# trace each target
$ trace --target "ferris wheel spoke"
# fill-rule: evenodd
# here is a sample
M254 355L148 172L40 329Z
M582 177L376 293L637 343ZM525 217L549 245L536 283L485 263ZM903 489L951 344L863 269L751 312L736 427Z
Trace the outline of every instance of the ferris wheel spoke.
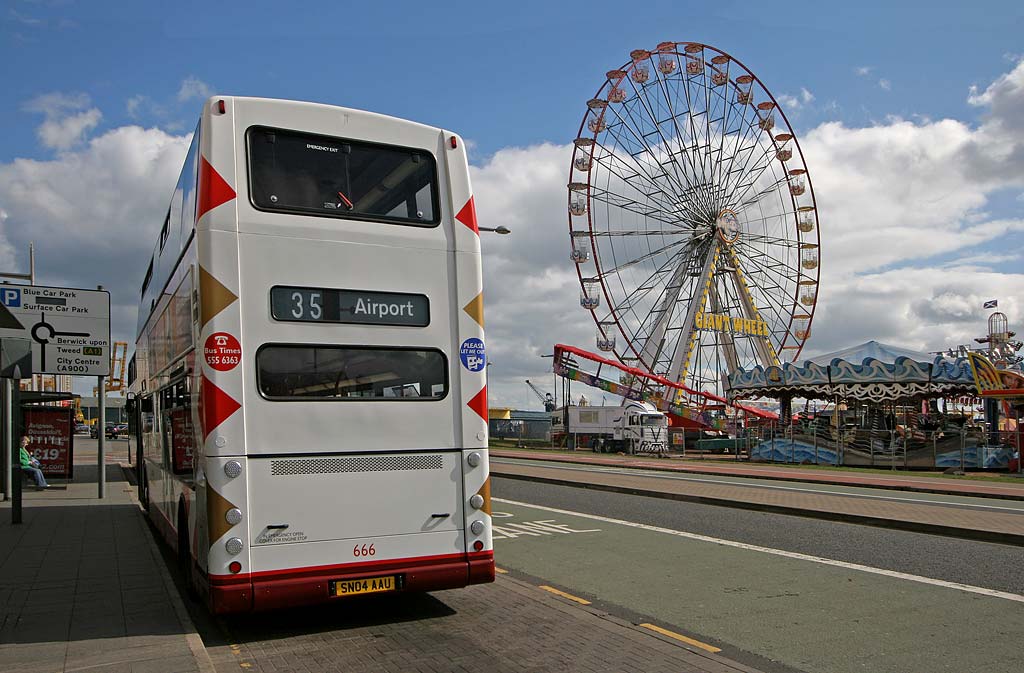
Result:
M640 193L653 197L654 193L660 193L668 202L662 204L667 212L681 211L687 214L684 219L692 220L696 214L685 199L680 198L679 194L684 193L685 189L670 190L667 188L680 186L673 182L660 165L656 170L661 171L661 175L668 179L669 185L664 185L659 182L657 174L648 172L652 167L643 163L636 158L645 155L643 151L635 153L627 149L627 153L634 165L626 162L619 152L604 145L599 145L604 153L595 159L595 162L613 172L625 183L629 184L629 176L634 175L639 178L653 190L649 192L635 187ZM612 163L616 163L621 166L621 172L612 169ZM605 163L609 157L612 161Z
M662 76L657 77L662 95L667 107L675 133L676 143L679 152L688 159L689 169L689 174L694 180L688 180L689 189L693 189L696 178L696 165L691 152L684 152L688 144L686 132L679 124L679 118L683 113L677 113L673 104L673 97L670 90L670 82L678 82L678 78L671 78L657 69ZM679 54L676 53L677 72L682 73L684 69L679 61ZM690 110L686 109L686 116L690 118Z
M603 154L595 158L595 163L606 169L625 184L630 184L629 177L634 176L642 179L641 181L654 191L648 192L636 186L632 186L634 190L655 201L662 207L665 212L673 212L677 210L676 204L678 196L665 190L654 177L643 171L641 164L637 162L635 171L616 153L607 149L602 146ZM686 216L680 216L684 221L693 222L691 212L687 211ZM621 172L612 166L617 163L621 166ZM605 159L609 157L614 160L606 163ZM655 194L660 194L662 198L657 198Z
M728 90L726 84L730 82L729 75L731 62L730 58L726 63L724 73L715 66L716 72L724 75L725 81L711 87L722 104L721 122L720 129L716 134L718 141L716 152L718 160L712 164L712 180L717 184L721 178L720 172L723 167L722 157L725 149L725 140L728 134L728 125L730 114L734 107L722 92ZM720 203L716 199L715 209L720 212Z
M757 132L752 138L749 132L757 127L755 122L758 118L755 112L749 119L746 113L748 105L736 103L740 110L740 119L742 123L738 125L736 136L736 143L733 148L729 161L723 174L727 182L732 181L732 176L736 173L742 175L744 166L748 163L751 155L755 153L755 149L761 147ZM737 168L736 161L741 154L744 156L743 163ZM751 140L750 144L746 145L748 136ZM743 128L743 132L740 136L739 128ZM750 91L752 96L752 87Z
M667 250L676 248L686 243L686 241L678 241L665 246L658 250L652 251L634 259L625 262L607 270L599 272L602 277L613 274L617 274L623 270L630 267L653 258Z
M689 123L690 131L690 136L694 145L694 150L699 150L701 142L694 119L693 106L693 101L695 97L691 95L690 83L689 79L685 74L686 70L685 65L685 58L683 63L680 67L680 78L679 89L681 89L686 99L687 111L687 119ZM700 162L701 178L701 183L707 185L710 178L709 173L706 168L702 157ZM712 206L709 202L705 207L710 210Z
M663 215L664 211L628 198L602 190L595 188L591 192L590 196L592 200L604 203L658 222L670 226L676 223L673 220L665 219Z
M617 230L599 231L591 232L591 235L597 238L633 236L664 236L693 235L689 230L678 228L663 230Z
M775 188L779 186L784 182L788 183L788 179L784 172L781 178L776 176L773 159L776 151L770 147L757 161L753 167L745 171L743 177L748 178L747 181L741 184L737 184L736 189L741 190L735 197L735 202L740 202L751 189L755 187L763 174L768 168L772 168L772 175L776 177L775 181L763 190L758 193L758 197L768 190L775 192ZM768 159L762 164L762 159ZM755 170L757 174L753 174Z
M642 282L638 286L636 291L631 294L624 294L622 299L609 309L614 313L617 313L631 310L647 297L653 290L660 286L656 281L658 277L670 271L674 263L681 253L681 250L668 259ZM643 321L640 321L640 325L637 330L642 329Z
M684 190L689 186L684 171L682 179L678 173L673 177L665 168L664 162L657 161L658 151L647 142L646 138L649 133L645 133L638 123L644 118L640 115L634 124L629 123L630 116L622 116L615 107L611 105L613 113L619 121L618 125L627 130L635 143L639 146L637 153L629 152L632 159L637 160L637 156L649 156L655 160L655 165L660 173L680 191ZM633 88L636 93L632 102L624 103L624 111L629 112L631 108L637 106L644 107L645 98L641 99L639 92L644 88L638 89L634 84ZM678 169L670 146L666 145L666 151L673 164L673 169ZM623 138L617 135L612 135L622 144ZM611 125L608 131L612 131ZM647 174L652 178L651 174Z
M637 94L636 99L641 108L647 113L648 118L653 126L653 132L657 134L674 169L677 174L677 178L680 171L686 176L685 170L679 165L676 153L672 151L672 145L665 136L663 132L657 116L653 110L647 94L648 85L641 85L639 88L635 86L633 87ZM688 188L692 190L693 186L685 177L681 180L677 180L678 186L682 187L685 181ZM703 200L698 193L698 200L703 201ZM706 204L702 202L701 205L706 207Z

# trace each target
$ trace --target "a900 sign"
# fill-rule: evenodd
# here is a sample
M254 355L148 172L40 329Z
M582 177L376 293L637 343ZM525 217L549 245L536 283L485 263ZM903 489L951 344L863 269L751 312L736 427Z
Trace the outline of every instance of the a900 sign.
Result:
M274 320L285 321L410 326L428 326L430 321L429 299L422 294L392 293L342 289L276 286L271 289L271 313Z

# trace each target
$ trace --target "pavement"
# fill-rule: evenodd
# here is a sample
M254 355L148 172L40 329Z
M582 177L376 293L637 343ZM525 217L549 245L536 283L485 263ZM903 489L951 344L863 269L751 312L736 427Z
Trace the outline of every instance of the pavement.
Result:
M219 671L523 671L655 671L694 673L760 673L756 669L715 654L718 649L674 631L671 624L634 623L583 603L573 595L502 574L495 583L439 593L358 598L341 610L336 604L275 613L213 618L197 603L183 601L121 464L106 465L107 498L97 500L96 465L81 463L96 456L83 450L76 461L75 482L45 491L24 490L23 524L10 524L10 502L0 503L0 671L7 673L215 673Z
M400 594L369 599L351 599L344 611L333 605L278 612L269 620L266 615L250 615L219 621L224 633L219 644L210 638L210 653L218 671L317 673L324 671L418 673L459 672L517 673L551 671L661 673L758 673L755 669L702 649L711 647L658 624L639 625L614 616L566 592L555 593L501 573L495 583L427 594Z
M541 450L509 450L491 448L490 455L501 457L638 468L663 471L790 481L952 495L962 495L1024 501L1024 475L1016 483L998 482L980 478L947 478L925 472L921 476L889 475L865 471L856 472L824 469L811 469L773 464L745 462L722 458L702 459L655 459L613 454L598 454L586 451L572 454Z
M106 499L97 499L96 466L75 464L76 482L39 493L28 487L24 492L22 524L11 524L10 502L0 503L0 669L6 673L98 672L111 673L208 673L214 670L167 571L163 560L121 467L108 464Z
M491 470L494 475L634 494L797 515L1024 546L1024 511L1014 499L1004 508L992 500L979 501L938 499L945 491L933 490L917 499L910 496L901 497L886 475L829 473L827 477L851 489L789 488L762 483L686 478L685 473L695 471L692 465L665 459L646 459L598 454L571 455L525 451L492 450ZM1024 490L1015 484L966 481L953 482L964 489L960 496L993 498L993 490L1011 489L1013 494L1024 494ZM717 466L712 474L762 479L766 467ZM914 489L943 488L945 479L914 478ZM807 482L806 471L787 475L786 481ZM780 479L780 468L774 468L774 480ZM869 488L890 490L864 493Z

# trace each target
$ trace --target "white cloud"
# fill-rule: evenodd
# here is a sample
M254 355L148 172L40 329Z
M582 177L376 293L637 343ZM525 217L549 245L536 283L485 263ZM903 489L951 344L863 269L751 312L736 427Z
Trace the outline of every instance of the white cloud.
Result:
M1024 314L1024 274L991 272L991 264L1012 264L1020 254L1024 217L1020 212L991 213L990 196L1004 189L1024 190L1024 136L1017 132L1024 103L1024 65L973 94L984 118L978 126L951 119L915 122L899 119L857 129L833 122L820 125L800 138L815 189L822 231L822 284L812 338L805 353L825 352L872 338L929 351L964 342L984 331L982 302L997 297L1013 321ZM132 341L137 288L187 146L188 136L132 126L111 130L49 161L16 160L0 166L0 265L16 269L12 249L20 254L30 239L37 242L41 283L114 287L115 336ZM528 378L552 391L551 361L540 357L561 341L594 350L595 327L589 314L579 306L579 284L569 251L565 188L572 146L545 144L501 150L470 171L481 225L510 227L512 236L482 235L491 405L538 408L538 403L523 381ZM88 98L53 95L46 103L77 115L89 107Z
M66 150L78 144L98 125L102 115L98 109L93 108L84 112L57 119L48 119L38 127L37 132L41 142L48 148L60 150Z
M113 333L116 339L134 342L136 296L153 244L153 236L163 219L190 137L169 135L159 130L128 126L104 132L79 149L67 151L48 161L18 159L0 165L0 268L14 268L18 264L6 260L12 247L20 260L30 240L36 243L37 273L41 284L89 287L101 284L112 290Z
M212 88L206 83L194 76L189 76L183 80L178 92L177 97L178 101L183 102L195 98L205 99L213 94Z
M865 76L869 75L872 71L874 67L868 66L859 66L854 69L855 74L859 76Z
M815 100L815 96L805 87L801 87L800 93L797 95L782 94L778 96L778 100L786 108L793 110L797 110L811 103Z
M146 101L146 97L142 95L135 95L126 100L126 111L129 116L133 118L136 118L138 114L140 106Z
M882 89L886 91L891 91L892 87L890 80L884 78L878 79L878 86Z
M37 135L44 146L51 149L67 150L81 143L91 131L95 129L102 118L101 112L95 107L87 109L91 102L86 94L67 94L54 92L41 95L25 103L23 107L26 111L43 114L45 118L43 123L37 128Z

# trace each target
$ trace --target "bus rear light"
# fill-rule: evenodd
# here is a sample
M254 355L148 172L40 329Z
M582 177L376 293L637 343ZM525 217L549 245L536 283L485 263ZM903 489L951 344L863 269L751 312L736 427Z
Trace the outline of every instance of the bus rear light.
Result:
M231 555L237 555L242 551L243 543L241 539L233 536L226 541L225 546L226 551Z
M470 528L471 532L475 535L479 535L483 532L485 527L483 521L478 520L471 522Z
M473 549L478 552L483 550L484 545L482 541L478 540L473 543Z
M220 114L225 114L226 110L226 105L225 101L222 99L218 101L217 105L217 109Z
M232 460L225 463L224 467L224 471L226 475L230 478L238 477L241 473L242 469L241 465L238 461Z
M242 513L240 509L236 508L230 508L225 514L225 519L227 523L233 526L241 522L242 518Z
M457 147L457 137L453 135L450 139L450 145L452 149L458 148Z
M477 467L481 462L481 457L478 452L474 452L467 455L467 460L468 464L472 467Z
M481 509L485 503L483 496L479 494L474 494L469 501L471 506L475 509Z
M228 568L231 573L236 574L240 572L241 568L241 563L237 561L233 561L229 564Z

